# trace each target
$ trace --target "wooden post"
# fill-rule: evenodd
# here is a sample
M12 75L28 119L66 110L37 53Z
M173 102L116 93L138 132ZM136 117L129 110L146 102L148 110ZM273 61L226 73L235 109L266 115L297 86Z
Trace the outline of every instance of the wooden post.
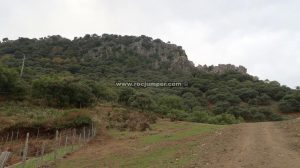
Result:
M81 132L79 135L78 145L80 145L81 141Z
M11 144L13 141L14 132L12 130L11 139Z
M0 168L4 168L6 162L10 157L12 154L13 153L5 151L1 153L0 158Z
M25 168L26 164L27 155L28 149L29 134L28 132L26 135L26 139L23 153L22 162L22 168Z
M93 137L94 134L94 122L92 122L92 126L91 131Z
M74 150L74 146L76 133L76 129L74 127L73 131L72 140L72 145L71 150L73 151Z
M44 140L43 142L41 152L41 154L39 163L38 167L39 165L43 165L43 159L45 151L45 146L46 144Z
M67 147L68 139L68 135L66 135L65 139L65 143L64 147L66 148Z
M37 147L36 154L35 167L38 168L39 167L38 163L39 165L39 158L38 160L39 156L39 149Z
M95 126L94 131L93 135L94 133L94 138L96 136L97 132L97 128Z
M16 139L18 142L19 134L19 128L17 131Z
M9 138L9 134L7 134L7 136L5 144L7 143Z
M83 138L85 144L86 141L86 131L84 126L83 133Z
M88 140L86 141L90 141L91 137L91 130L89 128L88 133Z
M58 140L58 137L59 133L57 129L56 132L56 133L54 145L54 160L56 160L57 156Z
M61 144L62 134L62 130L59 134L59 140L58 145L60 148Z
M41 128L38 128L36 139L40 138L39 137L39 129Z

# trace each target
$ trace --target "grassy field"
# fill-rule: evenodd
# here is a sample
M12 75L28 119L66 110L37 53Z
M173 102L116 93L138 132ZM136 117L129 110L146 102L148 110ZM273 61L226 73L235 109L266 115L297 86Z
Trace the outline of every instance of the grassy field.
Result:
M60 168L77 167L121 167L132 168L155 167L183 167L188 166L191 160L197 158L196 149L199 147L201 138L204 134L212 132L222 128L222 126L184 122L171 122L162 120L152 126L152 130L144 132L121 132L114 130L109 131L110 138L103 141L95 141L86 148L71 155L67 158L60 161L56 166Z

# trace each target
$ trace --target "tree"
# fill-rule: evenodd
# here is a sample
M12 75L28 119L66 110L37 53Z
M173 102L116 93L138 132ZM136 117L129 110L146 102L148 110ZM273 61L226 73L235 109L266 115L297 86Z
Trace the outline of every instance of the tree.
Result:
M182 109L183 107L183 99L181 97L174 95L165 95L167 96L163 96L159 99L158 103L160 106L164 106L168 108L166 109Z
M150 96L151 95L149 95L145 93L140 92L136 93L133 97L131 97L129 101L130 101L132 106L135 107L140 108L144 113L144 110L151 109L152 106L154 102Z
M249 100L258 96L258 92L256 90L248 88L243 88L237 91L237 95L239 95L239 96L244 102L248 102Z
M120 91L118 101L120 103L124 103L122 104L128 105L130 104L130 100L129 102L130 98L132 98L135 94L135 90L131 88L125 87L127 88L124 88Z
M3 38L2 41L5 42L9 41L9 39L7 38Z
M24 99L26 95L26 91L28 90L26 83L19 78L18 73L14 70L9 68L1 67L0 68L0 96L15 100L22 100Z
M84 82L81 82L71 76L72 77L51 77L47 76L36 80L33 83L33 97L44 101L47 105L59 107L75 106L76 107L85 107L90 105L95 101L95 97L89 85Z
M279 106L280 111L285 112L299 112L300 110L300 94L298 93L294 94L287 95L280 101Z
M193 94L189 92L186 93L182 95L183 99L184 106L186 110L191 112L195 106L199 105L199 103L197 99L194 95L195 94Z

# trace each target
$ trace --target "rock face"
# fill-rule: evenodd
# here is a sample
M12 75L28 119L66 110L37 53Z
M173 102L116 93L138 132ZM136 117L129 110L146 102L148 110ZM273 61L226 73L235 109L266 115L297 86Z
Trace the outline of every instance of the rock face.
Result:
M148 60L151 65L153 69L165 68L169 70L184 71L186 72L194 68L194 64L190 61L189 61L185 52L182 47L174 44L166 43L159 39L152 40L152 38L144 36L137 37L131 36L122 36L108 35L104 35L98 39L101 39L101 45L95 47L87 52L85 56L102 59L104 58L117 57L123 57L124 55L137 56L140 58L143 58L143 60ZM109 40L104 39L109 37Z
M223 74L229 72L237 72L243 74L247 74L247 69L243 66L237 66L230 64L220 64L217 66L212 66L214 65L210 66L204 65L205 66L199 65L198 64L197 69L201 71L214 73L219 74Z

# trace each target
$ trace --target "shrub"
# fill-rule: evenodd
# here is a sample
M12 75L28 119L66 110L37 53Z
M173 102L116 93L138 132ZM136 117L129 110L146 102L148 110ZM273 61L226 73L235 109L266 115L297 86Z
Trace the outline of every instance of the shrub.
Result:
M186 119L188 116L188 114L182 110L175 109L171 109L169 113L168 112L167 117L168 117L172 120L170 121L174 121L178 120L181 121Z
M39 79L38 79L33 82L33 97L36 98L44 100L45 103L50 106L61 107L73 106L78 107L85 107L90 105L95 101L95 97L93 93L92 94L92 89L85 83L84 82L80 82L73 78L49 77L43 77Z
M230 103L228 102L223 101L225 102L217 102L214 106L212 110L214 114L220 114L225 113L230 106Z
M196 111L198 112L193 112L190 116L188 120L193 122L206 123L207 123L210 117L208 113L204 111Z
M220 114L222 115L211 116L213 117L209 118L208 123L213 124L236 124L240 122L240 119L235 118L233 115L229 114Z
M145 93L139 92L140 93L136 93L133 97L132 96L129 100L132 106L135 107L136 107L142 110L142 112L145 110L150 110L153 106L154 102L150 96L151 95L149 95Z
M279 104L279 108L281 112L300 112L300 93L298 90L298 92L293 94L287 95L281 100Z

